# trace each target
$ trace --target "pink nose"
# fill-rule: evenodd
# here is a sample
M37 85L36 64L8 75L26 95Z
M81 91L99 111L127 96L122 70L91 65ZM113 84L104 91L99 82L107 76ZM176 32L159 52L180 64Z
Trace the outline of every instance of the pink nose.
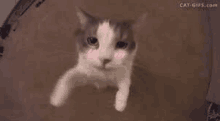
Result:
M111 61L111 59L100 59L103 64L104 65L105 65Z

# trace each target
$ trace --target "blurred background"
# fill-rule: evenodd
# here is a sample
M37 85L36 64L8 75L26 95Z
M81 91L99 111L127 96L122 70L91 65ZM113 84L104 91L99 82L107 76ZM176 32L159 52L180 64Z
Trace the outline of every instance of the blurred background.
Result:
M1 15L0 20L0 24L2 27L3 22L5 21L7 17L10 13L13 8L19 0L1 0L0 3L0 17Z
M90 120L95 121L199 121L205 121L206 115L207 102L205 99L208 91L211 73L212 57L212 52L211 39L218 35L212 33L217 33L219 28L218 21L219 7L205 9L201 8L180 7L181 3L189 2L192 3L197 1L166 0L162 1L158 0L151 1L141 0L49 0L23 0L17 1L1 0L1 38L0 38L4 51L0 60L0 120L5 121L84 121ZM144 25L135 30L135 38L140 45L138 50L133 73L131 91L128 101L128 105L124 112L120 113L115 111L113 105L117 89L110 87L102 90L98 90L90 85L76 88L72 93L69 99L63 107L58 108L52 107L49 103L49 97L59 76L65 71L76 64L77 56L75 45L75 40L74 31L78 25L78 21L75 11L75 5L96 16L121 20L124 19L136 19L146 11L149 15ZM210 3L220 4L216 1Z

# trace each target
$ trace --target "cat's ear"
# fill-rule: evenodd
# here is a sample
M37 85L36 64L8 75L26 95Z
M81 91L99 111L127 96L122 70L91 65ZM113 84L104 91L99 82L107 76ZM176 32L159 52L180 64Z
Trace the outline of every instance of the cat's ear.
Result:
M86 25L87 24L90 22L95 20L95 17L92 16L80 8L79 7L75 7L77 16L82 27L83 29Z
M136 30L137 29L139 29L144 26L145 23L147 19L148 15L147 11L146 13L145 13L140 16L139 17L136 21L133 22L132 27L132 28Z

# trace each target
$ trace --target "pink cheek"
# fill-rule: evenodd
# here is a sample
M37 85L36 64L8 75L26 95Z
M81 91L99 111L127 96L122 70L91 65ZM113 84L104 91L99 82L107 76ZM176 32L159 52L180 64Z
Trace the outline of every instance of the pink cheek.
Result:
M94 61L95 57L96 59L98 55L96 54L98 54L97 51L93 50L89 50L87 53L87 58L89 59L93 59Z
M93 50L89 50L87 53L87 57L88 59L92 59L93 55L92 57L93 53Z
M116 53L114 57L117 59L123 59L126 55L126 53L122 51L121 53L120 51Z

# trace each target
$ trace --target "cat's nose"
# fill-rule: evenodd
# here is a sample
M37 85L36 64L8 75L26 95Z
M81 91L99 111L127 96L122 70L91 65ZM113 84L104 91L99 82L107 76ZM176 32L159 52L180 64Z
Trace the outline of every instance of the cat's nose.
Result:
M105 65L111 61L111 59L100 59L103 64L104 65Z

